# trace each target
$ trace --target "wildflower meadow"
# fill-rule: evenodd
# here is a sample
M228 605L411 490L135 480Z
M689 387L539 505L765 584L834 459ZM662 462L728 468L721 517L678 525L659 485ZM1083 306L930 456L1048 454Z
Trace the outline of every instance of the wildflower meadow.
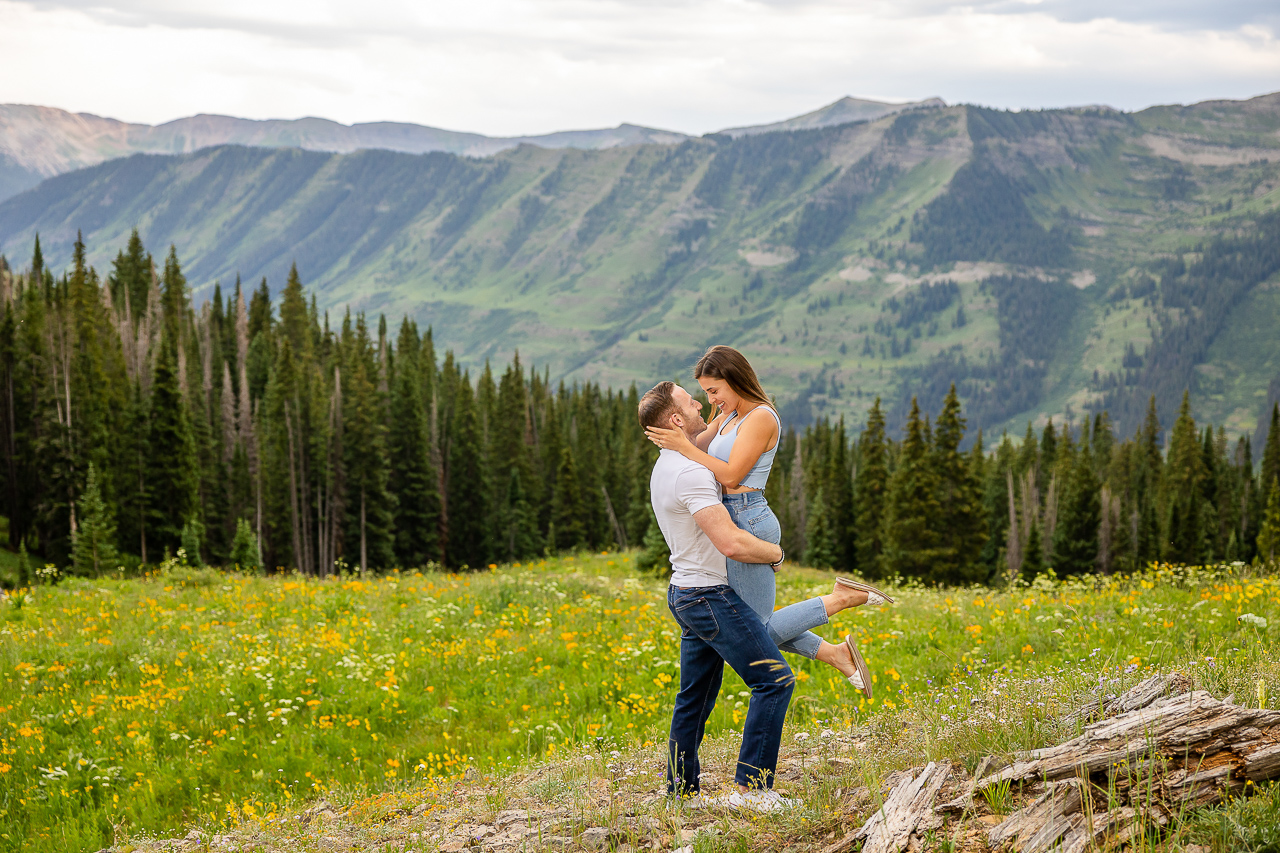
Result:
M662 748L678 673L678 631L666 610L663 580L636 572L633 553L600 553L504 566L469 574L402 572L367 578L255 577L167 566L143 578L70 580L9 593L0 606L0 850L97 850L120 833L177 833L190 824L212 826L270 820L279 812L333 791L446 790L450 780L588 750ZM1156 565L1137 575L1039 581L1002 590L893 587L898 606L841 613L821 631L831 641L854 633L875 676L875 700L864 700L832 668L790 657L798 682L788 722L792 735L811 727L898 726L909 716L926 753L999 752L1035 745L1037 725L1052 726L1073 697L1170 667L1197 672L1206 683L1233 687L1240 702L1268 704L1280 689L1280 671L1271 665L1280 610L1280 578L1239 565L1191 569ZM780 576L778 605L830 591L830 573L788 567ZM744 685L730 674L710 723L711 736L741 726L747 697Z

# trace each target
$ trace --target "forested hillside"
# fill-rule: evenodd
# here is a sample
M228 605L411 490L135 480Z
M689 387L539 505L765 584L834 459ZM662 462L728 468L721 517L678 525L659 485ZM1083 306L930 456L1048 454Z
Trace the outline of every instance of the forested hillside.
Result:
M209 299L216 281L228 292L236 278L279 292L294 262L323 310L409 315L472 372L520 354L560 378L616 388L683 373L709 342L730 343L748 352L793 425L826 416L864 425L872 399L882 398L890 427L904 425L913 395L934 412L954 380L974 423L990 432L1111 409L1124 435L1137 428L1153 391L1168 423L1185 388L1197 418L1223 423L1232 435L1255 434L1272 401L1265 390L1280 373L1280 352L1268 326L1280 317L1272 210L1280 198L1280 95L1155 109L1132 114L1097 108L1010 113L967 106L924 108L844 126L584 151L522 147L484 159L360 150L349 154L219 147L180 157L136 156L54 178L0 205L0 252L25 260L38 231L52 268L67 269L77 233L84 231L89 262L103 267L136 226L148 246L180 246L195 295Z
M104 276L87 264L79 242L70 272L55 278L36 244L29 271L16 274L0 265L0 482L9 548L17 552L17 584L29 583L39 565L90 576L131 569L183 551L190 563L295 568L307 574L439 564L459 569L565 550L644 545L643 565L661 571L666 553L648 505L649 473L656 453L636 423L637 390L555 382L519 361L470 373L411 320L320 312L294 270L276 302L265 289L214 288L212 299L195 306L176 251L157 264L135 233ZM767 493L783 524L787 552L810 565L939 583L986 582L1053 569L1068 573L1133 569L1153 558L1187 562L1274 557L1280 548L1280 408L1273 408L1259 468L1248 437L1231 444L1222 428L1197 427L1185 395L1166 442L1154 398L1149 399L1140 431L1121 442L1108 415L1028 431L1018 447L1005 434L991 450L979 434L970 451L961 450L972 431L952 386L931 419L912 399L902 432L888 429L877 398L861 431L828 419L784 434ZM894 302L898 322L916 322L955 301L956 287L939 285ZM1022 285L1009 278L993 285L1005 300Z

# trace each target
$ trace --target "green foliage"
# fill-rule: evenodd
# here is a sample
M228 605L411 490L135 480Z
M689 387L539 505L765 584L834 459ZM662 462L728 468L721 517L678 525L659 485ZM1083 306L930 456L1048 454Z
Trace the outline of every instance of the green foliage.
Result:
M418 323L437 322L438 342L472 370L510 358L513 349L570 383L600 376L616 388L683 370L690 340L704 340L709 321L719 341L768 353L780 403L798 429L818 416L864 423L872 399L882 397L891 432L902 428L912 393L934 413L955 380L972 428L996 429L1063 410L1064 400L1102 399L1124 436L1136 429L1153 390L1171 423L1182 390L1190 386L1198 415L1220 421L1247 404L1246 422L1256 415L1252 393L1274 376L1264 324L1247 345L1261 355L1236 377L1196 371L1217 346L1240 336L1239 312L1272 300L1263 285L1276 270L1275 197L1255 190L1275 182L1278 165L1261 161L1229 167L1172 162L1153 153L1149 135L1262 150L1273 144L1274 102L1185 107L1187 120L1073 110L1018 116L961 105L839 127L586 151L524 147L486 159L373 151L338 154L225 146L175 157L124 158L46 183L0 208L0 252L26 259L36 230L43 235L37 278L71 263L78 217L95 210L94 231L116 241L88 252L103 270L114 260L112 297L128 292L136 320L149 300L151 256L130 236L134 222L147 221L167 293L177 293L166 246L179 241L193 257L180 271L197 294L244 271L251 291L265 275L279 292L294 260L335 314L358 293L365 311L396 313L413 304ZM955 275L956 300L943 311L889 319L892 336L874 329L884 302L938 290L955 260L1010 264L1006 277L1023 280L1028 298L997 306L998 348L988 299L996 291ZM248 382L260 400L273 359L268 300L250 301ZM1022 352L1024 327L1049 356ZM1087 270L1098 282L1079 291L1069 280ZM1078 369L1085 345L1098 375ZM1044 308L1023 323L1021 302ZM916 329L937 339L926 346L910 335Z
M919 409L913 399L897 469L890 479L885 520L885 549L881 561L881 575L939 579L933 577L933 566L939 555L939 538L937 524L940 509L937 471L932 464Z
M1258 554L1263 560L1274 561L1280 553L1280 478L1273 478L1268 494L1265 513L1258 537Z
M84 492L78 503L78 526L73 538L73 566L76 573L83 576L96 577L115 568L116 557L114 521L102 497L97 470L90 464ZM25 552L22 559L25 565Z
M237 567L242 571L256 573L262 570L259 543L248 520L241 518L236 521L236 530L228 560L230 565Z
M670 551L656 520L650 511L651 522L648 526L642 542L642 549L636 559L636 566L641 572L663 575L671 574Z
M185 565L198 568L205 566L201 556L204 536L204 526L199 520L192 518L185 523L182 530L180 547Z
M857 520L855 545L857 564L860 570L873 577L881 577L883 569L885 501L889 482L887 438L885 432L885 422L878 397L872 407L866 427L858 441L859 472L854 485L855 516Z

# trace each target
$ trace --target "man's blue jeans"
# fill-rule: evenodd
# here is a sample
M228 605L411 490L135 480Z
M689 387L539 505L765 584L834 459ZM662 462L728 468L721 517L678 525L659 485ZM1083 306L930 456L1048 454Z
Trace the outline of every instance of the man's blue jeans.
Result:
M728 585L682 589L669 586L669 607L682 630L680 687L673 712L668 749L668 792L690 795L699 791L699 751L707 720L714 707L722 681L724 664L728 663L752 691L734 781L749 788L771 788L775 773L785 715L792 695L795 678L759 618Z

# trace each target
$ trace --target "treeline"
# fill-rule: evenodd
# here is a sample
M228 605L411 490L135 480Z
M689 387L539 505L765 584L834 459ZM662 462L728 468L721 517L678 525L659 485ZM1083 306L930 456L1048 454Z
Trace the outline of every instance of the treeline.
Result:
M335 321L307 300L295 268L274 306L265 279L250 293L239 284L195 309L175 250L157 266L135 232L104 278L85 263L84 245L77 241L71 270L58 279L44 265L38 239L29 269L18 274L0 260L0 472L10 545L38 561L90 575L163 559L184 547L189 562L294 568L319 576L341 569L424 566L477 567L562 549L626 545L642 536L648 521L647 478L653 450L635 425L636 394L605 391L594 385L557 386L515 361L497 374L488 367L474 377L434 349L432 335L405 318L396 330L349 312Z
M265 281L250 291L239 284L195 309L175 249L156 265L135 232L105 278L87 264L79 241L69 272L57 278L45 267L37 240L29 269L15 273L0 259L0 477L10 546L41 562L89 575L156 562L183 549L191 562L301 570L307 573L436 565L460 569L574 549L645 545L644 564L663 569L663 546L647 500L649 471L656 453L636 425L637 392L554 384L518 361L473 377L406 318L395 328L348 312L335 322L308 299L295 269L274 304ZM794 560L872 577L901 576L931 583L996 582L1053 568L1061 574L1131 570L1155 559L1189 563L1274 557L1280 546L1280 407L1273 408L1259 467L1248 437L1229 443L1223 429L1195 424L1186 395L1166 440L1153 396L1140 429L1121 440L1105 411L1079 424L1048 424L1015 443L1008 435L986 448L980 430L969 451L961 404L953 384L932 421L913 400L900 438L890 434L878 399L858 437L826 419L784 435L766 493L783 524L784 546Z
M962 452L966 423L953 385L933 423L913 401L900 441L887 435L879 400L873 405L866 428L853 440L841 422L820 421L800 433L786 432L766 493L783 526L783 548L804 563L875 577L901 576L929 583L998 583L1018 577L1030 580L1050 567L1060 574L1131 571L1155 560L1192 564L1280 557L1280 405L1273 408L1260 467L1256 471L1249 437L1230 443L1221 427L1199 427L1191 416L1187 394L1166 441L1152 396L1143 425L1133 436L1120 441L1105 411L1077 425L1047 423L1037 435L1031 426L1017 445L1007 434L986 451L980 430L970 450Z

